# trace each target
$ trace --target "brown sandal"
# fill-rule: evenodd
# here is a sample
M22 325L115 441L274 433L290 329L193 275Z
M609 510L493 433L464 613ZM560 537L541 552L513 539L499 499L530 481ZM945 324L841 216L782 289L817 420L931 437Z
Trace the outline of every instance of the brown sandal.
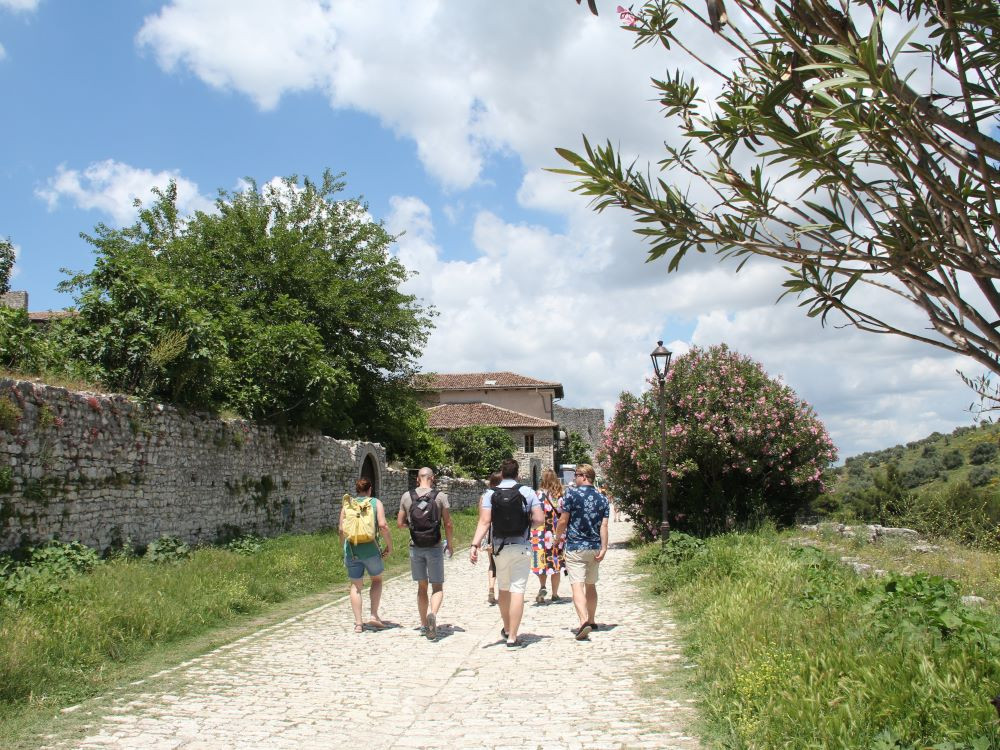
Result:
M354 629L354 633L362 633L364 629L363 625L361 624L355 624Z

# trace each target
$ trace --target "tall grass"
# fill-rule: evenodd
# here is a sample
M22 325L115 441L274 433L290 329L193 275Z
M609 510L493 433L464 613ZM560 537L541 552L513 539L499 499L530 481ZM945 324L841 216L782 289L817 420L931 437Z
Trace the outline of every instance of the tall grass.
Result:
M155 564L143 559L112 560L94 567L90 572L61 581L53 592L50 577L39 577L48 588L0 603L0 730L22 710L38 704L64 705L105 689L120 675L121 667L145 658L180 641L234 623L247 616L264 613L278 603L321 592L347 582L337 532L283 536L264 542L254 554L242 554L223 548L199 548L176 564ZM407 531L393 528L395 550L386 567L390 573L407 567ZM476 515L474 510L454 513L457 540L467 541L474 531Z
M700 543L679 538L673 549L651 545L640 554L640 561L653 570L653 585L683 621L686 647L695 664L709 734L726 748L942 748L946 750L1000 748L1000 728L990 698L1000 692L1000 618L965 608L958 601L957 588L944 579L922 575L865 580L817 550L791 548L770 534L731 534Z

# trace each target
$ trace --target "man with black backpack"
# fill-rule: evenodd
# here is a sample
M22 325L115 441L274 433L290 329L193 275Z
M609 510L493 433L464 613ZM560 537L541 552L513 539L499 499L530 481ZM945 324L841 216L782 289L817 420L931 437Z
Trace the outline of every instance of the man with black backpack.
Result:
M418 584L417 599L422 631L431 641L437 637L437 615L443 601L444 551L452 552L453 525L450 515L447 495L434 489L434 471L424 466L418 473L418 486L402 495L397 520L398 528L409 527L411 537L410 548L411 576ZM443 525L447 547L441 547L441 529ZM432 589L428 596L428 583Z
M498 602L503 622L501 634L510 649L525 645L517 637L523 613L524 595L531 568L531 555L530 536L531 528L544 525L544 511L534 490L517 482L519 466L516 460L508 458L501 463L501 484L485 493L480 508L479 521L470 552L470 562L477 563L480 542L492 528L491 534L499 594Z

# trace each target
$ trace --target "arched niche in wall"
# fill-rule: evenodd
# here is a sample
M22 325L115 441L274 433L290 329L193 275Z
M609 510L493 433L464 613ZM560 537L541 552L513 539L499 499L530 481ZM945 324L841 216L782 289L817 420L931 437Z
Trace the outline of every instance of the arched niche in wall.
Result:
M538 490L540 485L539 472L539 466L537 463L533 463L531 470L531 485L534 490Z
M366 478L371 482L373 497L378 497L380 493L380 482L378 462L374 454L369 452L365 457L362 463L359 477Z

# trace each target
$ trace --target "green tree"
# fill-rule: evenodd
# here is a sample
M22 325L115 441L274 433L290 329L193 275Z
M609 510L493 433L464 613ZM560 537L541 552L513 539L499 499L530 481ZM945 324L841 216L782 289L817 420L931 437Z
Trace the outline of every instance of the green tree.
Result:
M787 525L825 490L823 473L837 456L826 430L809 405L799 399L790 388L770 378L759 364L721 345L705 350L696 348L678 359L669 372L665 387L667 434L666 447L671 519L673 527L702 532L755 523L768 518ZM658 392L650 390L639 396L623 392L598 456L614 495L646 536L654 536L660 523L660 448Z
M291 427L314 426L336 436L383 440L390 451L412 451L413 444L431 440L425 424L410 419L410 427L427 433L421 438L393 428L376 428L404 412L412 416L416 401L407 384L431 326L431 312L399 290L409 273L389 251L394 237L370 217L363 201L338 198L346 184L328 171L320 182L290 177L261 186L251 181L239 192L220 191L214 211L183 218L177 209L175 184L155 192L154 203L141 208L136 224L120 230L99 225L89 239L98 254L93 271L75 275L62 286L76 295L80 315L74 321L78 354L100 364L109 387L161 397L196 408L232 408L245 417Z
M10 291L10 280L13 272L13 268L15 260L15 254L13 245L9 238L4 240L0 238L0 294L4 294Z
M581 435L577 432L571 431L568 435L567 441L564 447L559 449L557 461L558 465L567 464L592 463L589 446L584 441Z
M493 426L471 426L452 430L447 433L446 438L452 460L460 468L474 477L485 478L491 473L499 470L501 462L507 458L512 457L517 448L516 444L510 433L502 428Z
M823 0L730 0L730 14L720 0L708 0L708 18L684 0L655 0L645 3L630 22L636 46L655 43L667 50L680 49L692 63L652 82L670 132L655 170L622 158L611 144L593 146L585 139L585 154L557 150L573 166L559 171L577 178L576 190L593 198L596 210L618 205L637 219L637 233L651 243L650 261L667 255L673 272L689 251L714 252L742 263L754 255L779 260L791 275L783 286L825 323L831 312L862 331L899 335L967 356L989 373L1000 373L1000 295L994 281L1000 274L999 142L996 137L1000 98L1000 7L994 0L845 0L836 7ZM681 20L709 27L719 35L718 49L690 46L690 27ZM987 376L966 380L985 397L999 400ZM903 301L904 314L889 315L888 298ZM925 320L905 315L905 306L917 306ZM705 96L696 75L711 93Z

